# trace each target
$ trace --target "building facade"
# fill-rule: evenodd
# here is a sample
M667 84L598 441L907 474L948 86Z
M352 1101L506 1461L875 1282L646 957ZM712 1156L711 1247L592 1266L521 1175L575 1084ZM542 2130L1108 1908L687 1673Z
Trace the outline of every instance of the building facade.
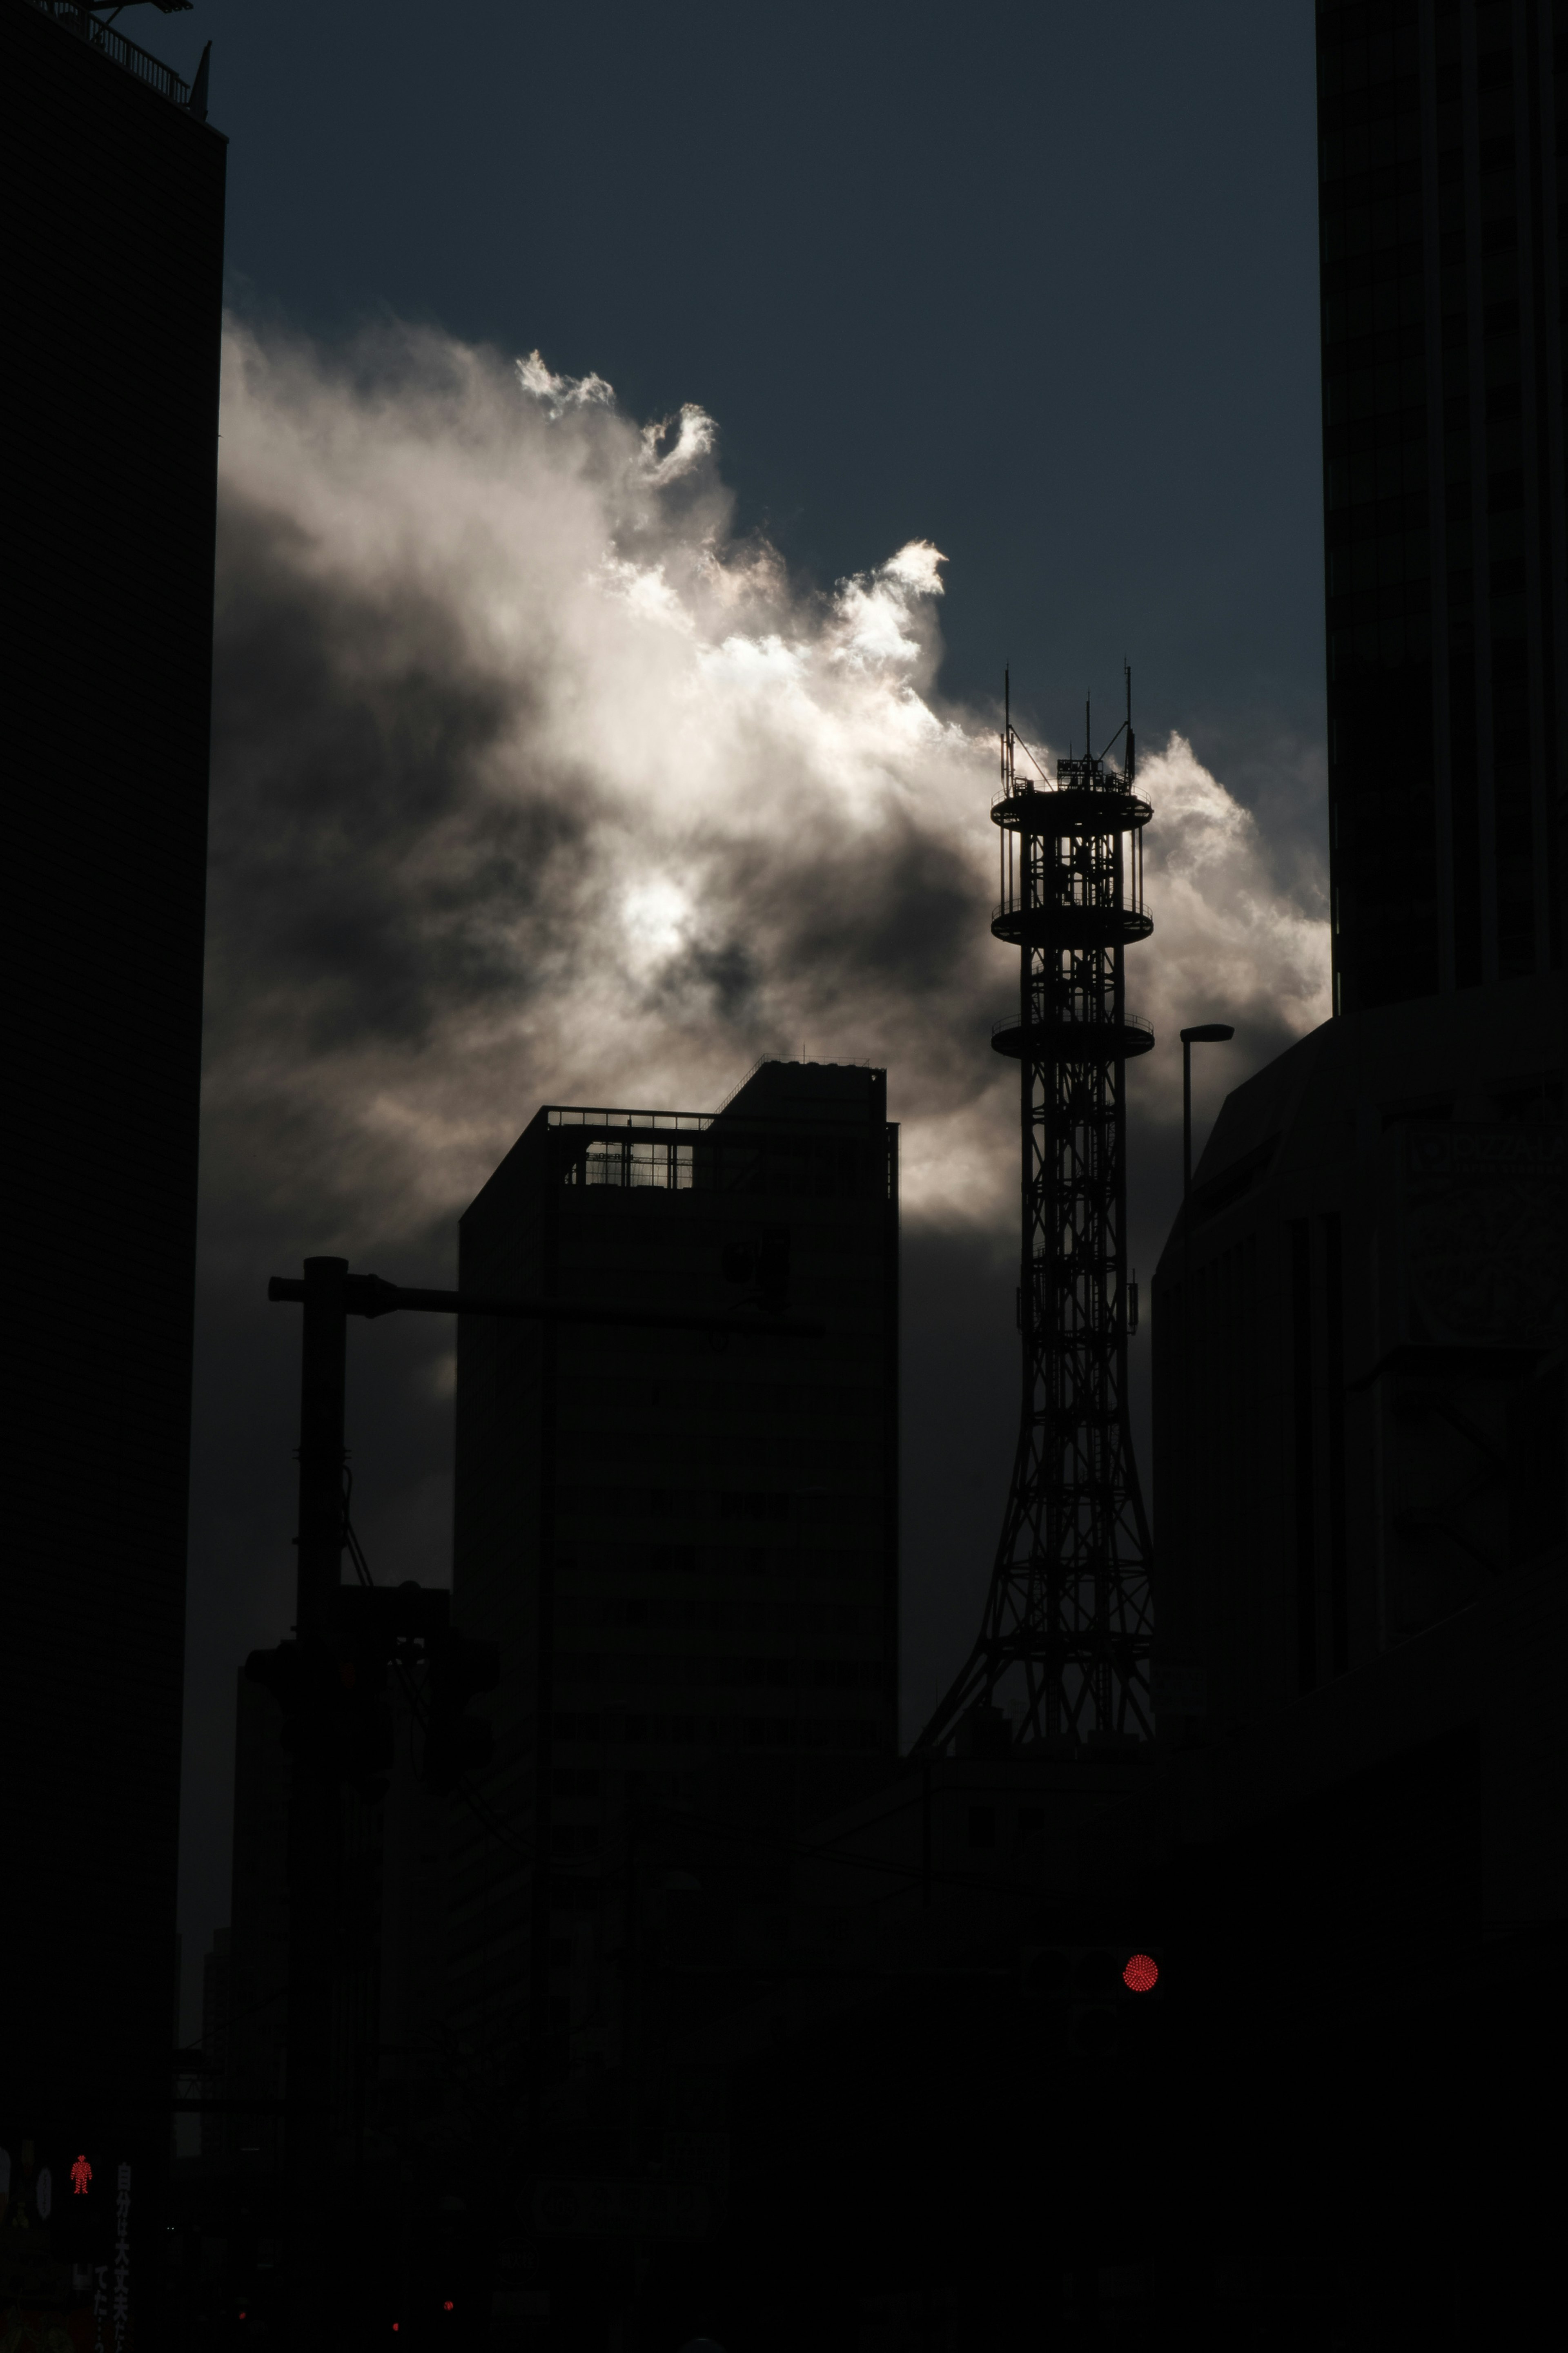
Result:
M389 1700L395 1745L384 1798L342 1793L343 1832L332 1922L331 2049L327 2093L315 2119L331 2182L338 2283L389 2321L414 2309L429 2244L430 2182L447 2187L450 2145L476 2129L445 2056L440 2024L442 1872L447 1806L421 1782L423 1696L416 1669L410 1683L395 1676ZM171 2322L199 2345L229 2329L237 2310L274 2329L287 2316L289 2192L285 2166L290 1902L288 1857L290 1760L273 1694L240 1672L237 1688L230 1924L216 1929L205 1968L201 2156L179 2168Z
M1565 609L1558 161L1563 99L1563 14L1534 0L1319 0L1317 10L1333 1016L1226 1097L1152 1282L1157 1668L1173 1948L1185 1942L1202 1994L1194 2014L1217 2147L1256 2147L1278 2124L1283 2084L1310 2081L1319 2113L1341 2119L1335 2167L1268 2187L1269 2212L1243 2232L1262 2260L1214 2262L1226 2301L1262 2315L1319 2245L1337 2249L1331 2299L1373 2341L1411 2323L1410 2282L1440 2280L1462 2218L1470 2105L1432 2084L1502 2084L1550 2073L1556 2036L1521 1990L1561 1947L1568 1754L1552 1669L1563 1642L1563 1041L1560 915ZM1396 2179L1426 2238L1415 2253L1358 2231ZM1430 2325L1451 2327L1463 2291L1444 2278ZM1536 2195L1518 2167L1505 2194L1522 2211Z
M1196 1168L1185 1230L1178 1225L1154 1279L1155 1472L1161 1506L1161 1646L1167 1659L1202 1668L1211 1735L1268 1714L1398 1647L1477 1602L1492 1581L1562 1543L1562 1358L1565 1316L1561 1210L1564 1145L1560 995L1551 984L1520 983L1331 1021L1230 1094Z
M6 1062L16 1249L10 1312L11 1574L0 1662L0 1719L11 1786L26 1793L6 1832L6 1883L34 1927L7 1940L0 2007L0 2143L52 2151L51 2172L86 2154L94 2176L72 2210L100 2202L110 2241L123 2184L129 2302L150 2329L168 2136L182 1699L226 143L191 88L137 45L77 9L7 0L0 10L0 101L16 424L6 531L16 586L8 622ZM28 2308L29 2287L6 2274L4 2302Z
M736 1334L463 1319L459 1325L454 1616L467 1631L500 1644L503 1680L492 1705L497 1760L480 1786L492 1826L455 1812L445 1986L449 2026L479 2048L517 2055L528 2041L527 2009L559 2047L566 2032L575 1947L603 1911L610 1857L637 1804L672 1805L781 1830L818 1818L877 1783L895 1757L898 1641L898 1132L887 1123L885 1073L858 1067L763 1063L720 1114L542 1109L461 1220L460 1288L494 1296L552 1296L595 1307L736 1316ZM822 1322L821 1339L773 1335L764 1326L785 1305L788 1322ZM614 2064L618 2026L607 2016L595 2031ZM547 1902L531 1867L539 1846L551 1861Z
M1487 1580L1561 1539L1561 1509L1529 1463L1562 1457L1547 1399L1563 1321L1557 1228L1545 1207L1563 1135L1560 900L1565 579L1556 153L1564 85L1560 22L1536 0L1320 0L1317 12L1334 1018L1228 1097L1154 1281L1161 1634L1169 1717L1187 1668L1206 1683L1209 1726L1285 1704L1473 1604Z
M1558 156L1564 91L1562 18L1544 0L1317 0L1331 836L1335 1010L1348 1013L1559 966L1564 697L1568 691Z

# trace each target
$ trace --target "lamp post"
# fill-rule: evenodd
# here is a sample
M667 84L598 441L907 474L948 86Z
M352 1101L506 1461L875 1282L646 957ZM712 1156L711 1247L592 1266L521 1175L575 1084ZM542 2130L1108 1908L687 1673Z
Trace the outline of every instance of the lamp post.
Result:
M1184 1429L1182 1484L1186 1485L1192 1457L1190 1418L1192 1408L1192 1335L1194 1318L1191 1271L1192 1098L1191 1059L1193 1044L1228 1042L1236 1035L1232 1025L1211 1023L1183 1029L1180 1033L1184 1057L1184 1182L1182 1217L1183 1253L1182 1307L1182 1417ZM1189 1499L1184 1493L1182 1516L1183 1541L1180 1549L1184 1565L1190 1564L1194 1552Z
M1234 1038L1235 1030L1231 1025L1213 1023L1184 1029L1180 1033L1184 1052L1184 1230L1185 1237L1186 1219L1192 1176L1192 1127L1191 1050L1194 1043L1227 1042Z
M1235 1037L1233 1026L1212 1022L1181 1029L1184 1060L1183 1324L1184 1328L1184 1389L1190 1398L1191 1379L1190 1342L1191 1322L1191 1249L1190 1198L1192 1177L1192 1105L1191 1055L1194 1043L1227 1042Z

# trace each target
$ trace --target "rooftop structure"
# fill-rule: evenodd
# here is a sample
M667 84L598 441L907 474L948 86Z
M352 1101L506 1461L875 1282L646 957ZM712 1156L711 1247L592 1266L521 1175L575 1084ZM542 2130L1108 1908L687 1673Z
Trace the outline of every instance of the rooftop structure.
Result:
M92 5L80 5L80 0L28 0L28 4L76 36L100 57L127 72L165 100L205 121L206 116L207 50L204 52L196 76L188 84L172 68L120 32L114 21L122 12L122 5L109 6L104 0L92 0ZM194 0L153 0L162 14L188 12Z

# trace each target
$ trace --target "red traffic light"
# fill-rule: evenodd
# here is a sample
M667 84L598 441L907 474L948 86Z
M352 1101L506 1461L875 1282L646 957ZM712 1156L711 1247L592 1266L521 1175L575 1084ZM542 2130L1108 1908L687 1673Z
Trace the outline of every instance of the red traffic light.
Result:
M1158 1966L1153 1957L1145 1953L1138 1952L1130 1957L1121 1971L1122 1981L1133 1993L1144 1993L1152 1990L1158 1981L1160 1973Z

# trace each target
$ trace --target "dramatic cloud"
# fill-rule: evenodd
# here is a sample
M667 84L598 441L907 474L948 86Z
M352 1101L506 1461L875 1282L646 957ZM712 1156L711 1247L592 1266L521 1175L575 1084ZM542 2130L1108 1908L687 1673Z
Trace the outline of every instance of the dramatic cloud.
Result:
M904 1143L905 1731L914 1730L972 1641L1004 1499L1017 1394L1012 1314L1016 1071L989 1052L988 1028L1016 986L1010 955L991 940L996 713L952 708L937 691L942 557L920 537L824 594L801 586L765 543L735 536L711 420L696 407L647 425L620 415L609 385L465 348L431 332L390 331L337 355L231 327L224 393L183 1911L192 1967L225 1916L235 1669L250 1646L278 1640L291 1614L297 1321L264 1302L265 1276L332 1248L404 1280L452 1278L457 1217L542 1101L712 1109L763 1051L885 1062ZM1148 1270L1173 1206L1182 1021L1225 1017L1238 1023L1237 1047L1204 1058L1206 1101L1327 1013L1321 881L1300 822L1301 776L1252 747L1251 806L1282 813L1264 829L1178 739L1143 765L1153 941L1130 957L1129 996L1163 1040L1131 1080L1132 1255ZM350 1402L356 1518L380 1577L441 1579L450 1558L450 1331L440 1319L392 1319L352 1338Z
M1012 1197L1010 1074L986 1050L988 1018L1009 1000L1010 960L986 933L994 875L994 715L951 708L937 693L942 555L919 539L824 595L799 586L766 543L735 537L711 420L697 407L647 426L623 417L603 379L556 376L536 353L515 366L429 332L390 331L339 357L231 328L225 381L206 1146L209 1250L253 1251L258 1228L321 1247L414 1239L462 1208L542 1100L710 1108L761 1052L886 1062L904 1134L908 1208L915 1219L990 1222ZM1163 1029L1223 1009L1258 1058L1324 1016L1326 956L1316 876L1281 893L1279 860L1250 817L1176 738L1143 766L1154 942L1130 960L1129 997ZM1169 1121L1175 1060L1163 1055L1138 1073L1138 1117Z

